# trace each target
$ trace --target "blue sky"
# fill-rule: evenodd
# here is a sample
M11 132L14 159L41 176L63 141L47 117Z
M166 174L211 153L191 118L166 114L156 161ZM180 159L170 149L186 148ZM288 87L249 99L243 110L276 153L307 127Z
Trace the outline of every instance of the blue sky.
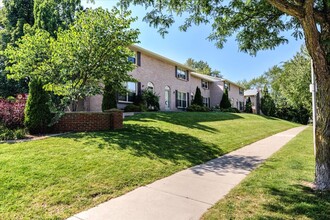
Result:
M141 33L139 37L140 43L139 45L146 49L154 52L179 62L184 63L188 58L192 58L196 60L205 60L214 69L220 70L224 77L235 82L244 79L248 80L261 75L271 67L289 59L292 58L295 53L299 51L303 41L297 41L288 34L289 44L281 45L274 50L262 51L258 53L256 57L251 56L238 50L237 44L234 38L229 38L223 49L219 49L211 42L206 39L211 32L210 25L197 26L193 26L186 32L178 31L179 21L169 29L169 33L163 39L155 28L151 27L146 23L141 20L145 14L145 10L142 6L131 7L133 17L138 17L138 20L131 26L139 29ZM85 7L96 7L111 8L116 4L117 0L95 0L95 4L84 4Z

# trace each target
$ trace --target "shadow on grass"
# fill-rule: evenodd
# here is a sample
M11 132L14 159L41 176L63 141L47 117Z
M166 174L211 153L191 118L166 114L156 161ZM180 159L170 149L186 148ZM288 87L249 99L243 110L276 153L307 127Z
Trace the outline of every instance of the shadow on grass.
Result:
M330 192L323 192L315 191L309 187L302 185L293 185L285 189L269 188L270 193L276 197L276 201L271 204L265 204L264 207L268 210L275 213L282 213L287 214L291 216L302 216L306 217L310 219L314 219L323 220L330 219ZM267 216L263 219L275 219Z
M215 132L219 130L208 126L206 126L199 123L205 122L209 122L240 119L243 118L237 114L230 113L214 112L203 113L197 112L158 112L156 113L142 113L126 119L124 120L127 121L150 122L150 120L158 121L162 121L173 124L183 126L188 128L197 129L210 132Z
M130 153L136 156L159 160L162 159L168 160L174 163L179 163L183 161L188 161L192 165L198 164L222 155L224 152L215 145L203 143L198 139L192 136L185 134L177 133L169 131L164 131L158 128L151 127L134 124L127 124L124 129L118 131L104 132L77 133L69 135L63 136L60 138L74 138L76 142L81 142L83 145L96 146L102 150L111 149L129 150Z
M265 160L258 158L260 157L253 156L231 155L226 155L219 158L217 158L210 161L204 164L199 165L191 168L189 169L194 173L202 176L208 173L214 173L218 175L224 175L229 172L231 173L240 174L246 174L253 169L262 162Z

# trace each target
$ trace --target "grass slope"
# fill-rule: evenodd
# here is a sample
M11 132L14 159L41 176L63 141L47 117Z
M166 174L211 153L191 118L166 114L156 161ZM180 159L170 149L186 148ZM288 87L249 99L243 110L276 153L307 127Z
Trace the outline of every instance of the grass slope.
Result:
M278 219L329 219L330 215L330 193L323 193L314 191L308 186L314 179L314 164L312 133L312 128L309 127L284 147L259 168L251 173L240 185L235 188L222 200L221 200L204 215L203 219Z
M141 186L167 176L185 168L201 163L260 139L295 126L296 124L280 120L247 114L215 113L146 113L131 117L125 121L125 128L119 131L105 132L77 133L30 142L10 144L0 144L0 219L62 219Z

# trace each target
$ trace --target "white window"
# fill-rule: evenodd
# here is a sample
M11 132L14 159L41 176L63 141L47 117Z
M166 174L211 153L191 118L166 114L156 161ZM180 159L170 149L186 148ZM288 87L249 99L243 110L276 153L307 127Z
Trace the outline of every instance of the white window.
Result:
M187 106L187 93L181 92L177 92L177 107L180 108L186 108Z
M126 82L124 85L125 89L126 87L127 92L122 94L119 94L118 99L118 101L125 102L133 102L136 94L137 92L136 93L137 88L136 87L136 83L134 82Z
M176 77L179 79L187 80L188 78L188 72L178 67L176 69Z
M204 106L209 107L209 98L205 97L203 97L203 102Z
M202 81L202 88L207 89L209 89L209 82L204 80L200 80Z
M152 82L148 82L147 85L147 90L154 92L154 84Z

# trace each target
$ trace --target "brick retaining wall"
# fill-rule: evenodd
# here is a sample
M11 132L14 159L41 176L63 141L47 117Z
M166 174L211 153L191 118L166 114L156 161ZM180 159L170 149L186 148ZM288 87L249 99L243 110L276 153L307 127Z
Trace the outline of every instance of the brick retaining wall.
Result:
M123 128L123 111L112 111L110 112L69 112L64 114L61 118L58 123L53 126L53 132L59 133L72 131L76 132L93 131L97 131L112 130L119 129Z

